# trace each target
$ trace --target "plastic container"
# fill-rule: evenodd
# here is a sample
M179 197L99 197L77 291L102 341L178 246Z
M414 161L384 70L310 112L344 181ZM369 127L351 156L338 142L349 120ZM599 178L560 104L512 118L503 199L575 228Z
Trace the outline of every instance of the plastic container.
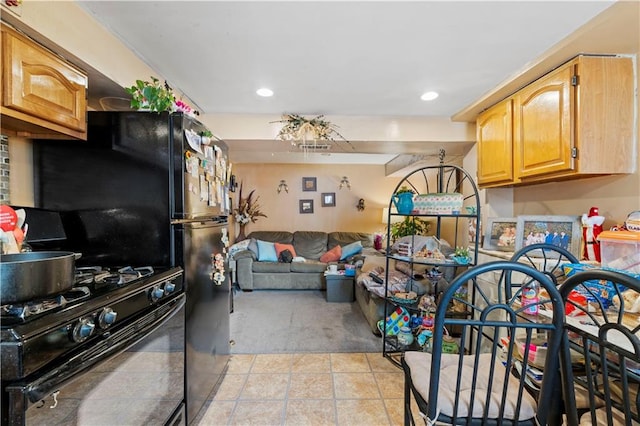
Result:
M420 194L415 196L413 202L414 200L413 212L417 214L460 214L464 200L462 194L458 193L433 193L431 194Z
M398 342L402 345L407 346L412 344L414 340L414 337L410 328L405 326L401 327L399 332L397 336Z
M345 264L345 271L344 275L347 277L354 277L356 274L356 266L354 265L349 264Z
M601 260L602 266L627 271L634 273L640 273L640 232L626 231L604 231L599 234L598 238L601 246Z
M613 296L616 295L616 285L609 281L599 280L589 280L584 282L584 286L578 286L573 292L583 295L588 303L596 302L597 298L606 310L612 304ZM592 264L563 264L562 266L564 273L567 278L572 276L580 272L592 269L599 269L599 266ZM640 279L640 274L624 270L617 269L602 265L601 269L614 271L629 275L634 278ZM620 292L626 290L626 287L617 284Z
M328 274L325 276L326 282L326 294L327 302L346 302L350 303L354 301L354 279L341 274Z
M521 297L521 303L525 308L524 313L531 315L538 315L539 290L539 286L537 282L533 281L523 287Z

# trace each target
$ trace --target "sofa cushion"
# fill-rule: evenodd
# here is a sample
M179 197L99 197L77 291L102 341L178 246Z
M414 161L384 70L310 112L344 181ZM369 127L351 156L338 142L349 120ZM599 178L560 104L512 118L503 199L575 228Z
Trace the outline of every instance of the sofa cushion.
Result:
M258 250L258 259L260 262L267 261L277 262L278 259L274 243L260 240L257 240Z
M365 259L363 264L361 268L361 272L366 272L367 273L373 270L378 267L385 268L387 263L387 258L384 256L379 255L375 256L367 256ZM389 259L389 267L394 268L395 263L395 259Z
M277 242L287 244L291 244L293 241L293 233L286 231L252 231L248 236L248 238L254 238L257 240L272 242Z
M291 272L304 273L323 273L327 268L327 264L322 262L312 260L308 260L304 262L292 262L290 265Z
M327 263L332 262L336 262L340 260L342 254L342 250L341 246L336 246L330 250L326 252L321 256L319 260L322 262Z
M252 267L252 272L255 273L290 273L290 267L291 263L273 262L253 262Z
M361 252L362 250L362 244L359 240L352 243L342 246L341 255L340 260L344 260Z
M319 260L322 255L327 251L327 233L318 231L297 231L293 233L293 242L297 255L305 258L306 259Z
M330 232L328 235L328 239L327 248L330 249L337 245L344 246L359 240L362 244L362 247L366 248L373 247L373 235L368 233L350 232Z
M257 240L254 238L250 238L249 241L250 241L247 247L247 249L253 253L255 256L257 260L258 257L258 249Z
M276 242L274 244L277 256L280 257L281 252L285 250L289 250L290 251L292 256L295 257L297 256L296 252L292 244L285 244Z

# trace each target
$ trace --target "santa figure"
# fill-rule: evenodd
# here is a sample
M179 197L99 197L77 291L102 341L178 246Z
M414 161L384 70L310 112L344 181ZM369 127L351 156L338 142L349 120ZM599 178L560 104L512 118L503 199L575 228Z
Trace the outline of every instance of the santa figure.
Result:
M604 216L600 216L597 207L592 207L588 214L583 214L582 219L584 247L583 254L584 259L601 262L600 244L597 238L603 229L602 225L605 219Z

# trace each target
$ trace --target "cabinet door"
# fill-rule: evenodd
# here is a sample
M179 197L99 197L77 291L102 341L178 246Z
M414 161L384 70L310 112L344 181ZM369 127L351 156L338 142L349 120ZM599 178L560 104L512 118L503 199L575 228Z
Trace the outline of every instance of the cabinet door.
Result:
M479 185L489 186L505 182L511 183L514 179L513 164L512 113L512 99L506 99L485 111L477 118L477 151L478 165L477 176Z
M28 39L3 27L2 41L3 47L2 59L3 69L3 113L28 121L30 116L36 120L34 124L43 125L39 120L59 125L74 131L86 132L86 114L87 104L86 100L87 76L45 49ZM12 114L11 110L15 111L18 115Z
M514 115L514 140L516 148L515 156L516 164L516 177L536 176L564 171L573 169L574 165L572 156L573 140L572 118L573 110L573 101L572 78L574 74L574 63L571 62L524 88L515 94Z

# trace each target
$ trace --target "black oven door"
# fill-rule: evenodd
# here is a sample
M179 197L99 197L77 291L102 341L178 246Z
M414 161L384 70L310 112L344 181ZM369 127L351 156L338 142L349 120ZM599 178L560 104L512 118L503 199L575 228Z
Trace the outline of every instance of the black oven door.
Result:
M180 295L123 327L106 335L102 341L84 350L52 369L42 372L24 382L7 386L9 425L40 425L44 424L67 425L177 425L185 423L184 406L184 347L185 295Z

